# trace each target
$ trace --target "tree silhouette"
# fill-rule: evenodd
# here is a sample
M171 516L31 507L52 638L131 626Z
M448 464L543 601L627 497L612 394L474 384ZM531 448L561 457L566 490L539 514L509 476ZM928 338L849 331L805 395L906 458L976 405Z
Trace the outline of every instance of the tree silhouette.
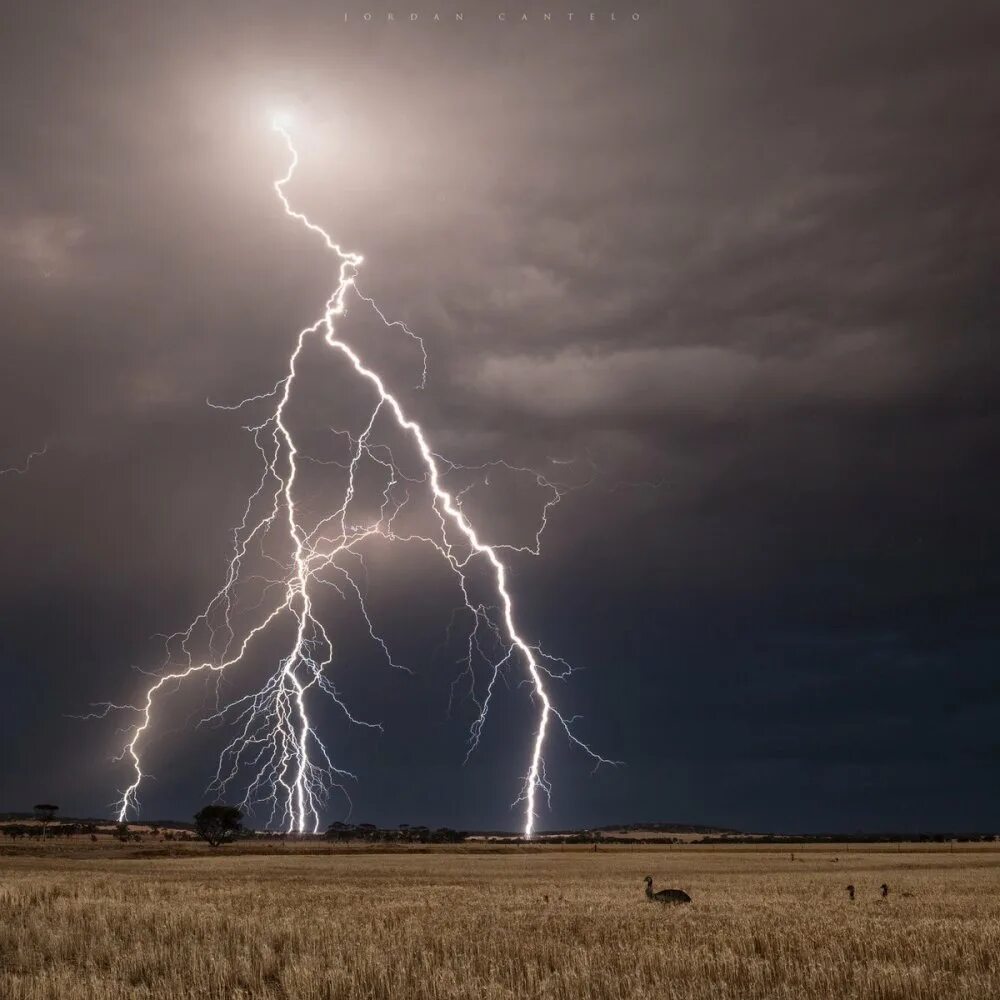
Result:
M236 839L242 831L242 813L238 808L224 805L209 805L202 808L194 817L196 830L199 836L213 847L228 843Z
M45 803L35 804L33 808L37 819L41 822L44 836L49 822L51 822L59 808L58 805Z

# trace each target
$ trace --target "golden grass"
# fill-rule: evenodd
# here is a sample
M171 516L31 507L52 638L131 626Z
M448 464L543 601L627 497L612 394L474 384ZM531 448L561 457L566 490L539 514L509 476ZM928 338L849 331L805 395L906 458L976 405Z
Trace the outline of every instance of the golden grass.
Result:
M446 1000L638 1000L655 997L682 1000L996 1000L1000 995L1000 850L842 853L796 849L762 851L638 848L579 850L548 848L381 853L359 850L329 854L288 851L257 855L188 851L185 856L125 858L108 849L51 854L44 849L6 852L0 859L0 996L5 1000L163 998L236 998ZM645 901L641 879L647 874L692 893L693 905L669 908ZM893 890L887 902L877 897L882 880ZM843 889L852 881L859 899L852 905Z

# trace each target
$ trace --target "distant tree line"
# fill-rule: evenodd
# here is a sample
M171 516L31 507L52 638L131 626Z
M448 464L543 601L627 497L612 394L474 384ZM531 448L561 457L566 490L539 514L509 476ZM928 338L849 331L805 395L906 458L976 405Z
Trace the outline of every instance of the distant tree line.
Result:
M534 841L552 845L572 845L587 844L644 846L685 844L694 845L779 845L901 843L982 843L1000 841L1000 834L986 833L855 834L817 835L771 835L727 834L715 836L709 835L694 839L675 836L625 837L606 834L599 831L585 831L573 834L546 834ZM523 836L486 836L488 843L515 845L525 842Z
M374 843L456 844L464 842L468 837L468 833L444 827L434 829L424 826L413 826L404 823L394 828L379 828L370 823L350 824L342 822L334 822L329 827L325 835L326 839L338 842L360 841Z
M193 834L187 831L161 830L156 826L144 831L132 829L127 823L119 823L112 826L91 822L65 821L45 825L11 822L0 824L0 835L15 840L26 837L32 839L68 838L81 835L89 835L93 841L103 837L115 839L123 843L141 841L147 837L168 841L177 840L191 840L195 839Z
M872 834L859 832L852 834L784 835L779 834L707 836L690 843L710 845L721 845L788 844L792 845L825 844L831 845L856 843L860 844L885 843L980 843L1000 841L1000 834L980 832L956 833L880 833Z
M580 831L563 831L542 836L539 841L544 844L643 845L668 845L684 843L702 845L785 845L873 843L982 843L1000 841L1000 834L988 832L942 832L832 833L793 835L771 834L749 834L715 828L657 824L637 824ZM244 827L241 809L223 804L207 805L195 814L191 832L184 829L161 829L160 821L144 825L146 830L133 830L126 821L112 825L91 820L55 820L58 805L41 803L34 806L33 814L36 822L0 822L0 834L12 840L89 835L93 842L102 836L115 838L122 843L139 842L146 836L163 841L190 841L198 837L214 848L245 838L285 840L286 833L257 833ZM339 821L331 823L323 837L328 841L343 842L422 844L458 844L468 840L470 833L446 827L433 828L403 823L391 828L380 828L371 823L351 824ZM489 843L515 845L525 842L519 835L486 834L481 836ZM621 836L624 831L663 830L655 836ZM319 839L317 834L293 835L298 839ZM12 819L29 814L6 813L2 818ZM698 840L691 837L695 831L704 833Z
M615 832L630 833L637 831L645 831L668 832L673 834L730 835L740 835L742 831L724 827L662 822L639 822L634 823L595 827L590 832L614 836ZM571 835L577 831L565 831ZM563 831L554 831L558 834Z

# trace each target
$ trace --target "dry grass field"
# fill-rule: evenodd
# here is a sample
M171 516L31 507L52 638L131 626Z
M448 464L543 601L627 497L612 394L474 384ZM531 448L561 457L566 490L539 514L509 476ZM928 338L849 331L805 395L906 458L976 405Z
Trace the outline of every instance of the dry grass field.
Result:
M586 849L545 847L384 852L358 849L325 854L279 847L259 854L172 848L170 857L126 849L36 845L0 855L0 996L7 1000L123 1000L127 998L245 998L415 1000L637 1000L654 997L681 1000L840 1000L996 1000L1000 995L1000 850L941 851L795 850L704 849L695 847ZM646 901L641 880L648 872L661 885L684 887L695 899L690 906L669 908ZM851 881L859 892L853 905L843 888ZM883 902L876 888L885 880L892 892Z

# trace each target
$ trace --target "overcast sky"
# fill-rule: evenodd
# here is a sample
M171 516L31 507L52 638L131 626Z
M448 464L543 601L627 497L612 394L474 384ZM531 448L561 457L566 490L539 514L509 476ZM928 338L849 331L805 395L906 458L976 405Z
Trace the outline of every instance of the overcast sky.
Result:
M365 259L361 288L426 339L430 379L418 392L419 354L406 338L369 337L360 309L344 320L446 456L469 464L500 458L591 482L553 510L540 558L510 558L524 633L583 669L557 690L581 737L624 765L592 774L587 759L554 739L548 759L555 792L543 828L649 819L715 823L758 831L1000 827L1000 742L997 334L1000 215L995 3L635 2L627 9L595 1L593 24L552 3L443 5L407 4L419 20L385 23L386 6L323 2L132 3L20 5L0 37L0 304L3 342L0 469L47 445L26 473L0 476L0 811L56 800L66 813L104 815L128 774L111 760L129 718L78 722L90 702L135 700L162 651L155 636L185 626L223 581L230 531L256 481L255 451L238 415L205 406L265 391L282 375L297 331L321 313L332 265L317 242L283 216L270 186L286 163L267 116L289 111L303 163L290 190L297 204ZM372 608L415 674L390 671L339 613L334 677L361 714L385 724L382 737L322 714L327 743L360 780L351 790L355 820L514 828L532 713L515 668L475 756L462 767L471 705L447 702L457 667L441 641L455 599L418 559L384 552L372 567ZM201 804L224 733L194 729L201 691L182 693L150 747L146 816L186 818ZM353 399L348 373L318 361L303 388L302 434L318 436ZM524 491L500 481L475 509L486 536L522 541L531 524Z

